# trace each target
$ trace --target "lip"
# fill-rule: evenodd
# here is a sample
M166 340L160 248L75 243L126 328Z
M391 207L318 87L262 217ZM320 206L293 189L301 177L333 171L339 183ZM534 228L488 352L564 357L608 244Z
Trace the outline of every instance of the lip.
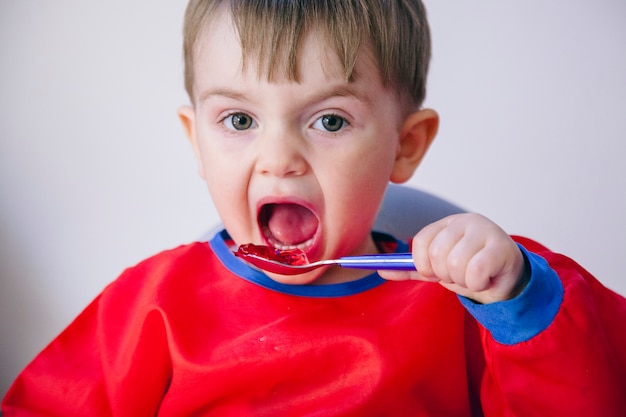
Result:
M265 245L273 246L271 242L269 242L262 230L262 226L259 221L261 215L261 211L263 207L269 204L296 204L304 207L310 210L314 214L318 221L318 226L308 245L303 250L309 259L316 259L316 254L318 253L320 245L322 232L322 222L319 212L314 204L307 200L297 197L292 196L286 197L281 197L269 196L261 199L257 202L256 209L256 216L260 239L262 240Z

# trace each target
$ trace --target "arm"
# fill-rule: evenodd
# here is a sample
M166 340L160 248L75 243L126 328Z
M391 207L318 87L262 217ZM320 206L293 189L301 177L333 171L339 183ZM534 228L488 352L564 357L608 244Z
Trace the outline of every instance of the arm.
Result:
M605 288L587 272L568 258L553 253L529 240L517 238L517 243L493 223L481 216L466 214L444 219L425 228L413 239L413 252L418 272L406 273L381 273L392 279L414 279L438 282L459 295L462 303L481 325L482 342L486 365L481 386L481 401L486 416L515 415L621 415L626 408L626 338L624 330L626 319L626 300Z
M3 416L32 416L36 415L57 416L122 416L155 415L159 403L167 387L170 372L166 346L162 341L164 337L164 322L157 312L142 311L141 297L130 284L134 280L127 274L98 297L47 347L25 368L15 381L1 404Z
M623 323L626 323L626 300L605 288L586 271L570 259L550 252L528 240L517 239L538 254L528 252L532 273L530 282L524 292L512 300L480 306L465 298L462 302L480 323L487 368L483 381L481 400L486 415L526 415L536 413L540 410L542 415L587 415L620 416L626 409L626 341Z

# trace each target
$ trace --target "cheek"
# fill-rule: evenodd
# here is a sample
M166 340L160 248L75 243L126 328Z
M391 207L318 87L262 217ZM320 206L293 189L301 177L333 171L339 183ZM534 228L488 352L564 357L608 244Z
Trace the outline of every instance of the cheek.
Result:
M395 151L390 143L383 144L379 143L354 158L355 163L342 180L342 191L346 204L350 223L362 222L370 227L377 214L381 201L390 179L395 158Z
M245 191L241 191L239 187L229 181L221 180L219 178L215 181L206 181L212 201L222 223L233 239L238 244L250 243L252 242L259 243L256 238L255 232L256 228L256 224L251 217L250 213L247 209L248 205Z
M370 147L362 149L354 159L355 163L352 171L356 174L354 180L363 182L367 184L371 182L376 183L382 182L387 183L390 179L396 156L396 148L390 140L380 140L374 142Z
M383 160L361 158L360 162L344 173L344 175L327 178L328 188L324 194L334 196L340 218L339 227L343 226L347 229L354 228L370 228L376 216L384 193L388 184L391 171L391 164Z
M232 187L236 187L239 178L245 170L242 158L241 153L238 149L223 145L218 140L213 140L209 137L200 143L199 149L201 162L205 180L211 192L219 189L223 190Z
M213 149L202 149L202 168L205 182L214 205L222 222L233 236L240 236L244 239L249 240L247 233L243 236L239 228L248 227L249 218L247 209L248 205L246 184L248 180L245 178L246 170L241 162L233 159L228 153L217 152Z

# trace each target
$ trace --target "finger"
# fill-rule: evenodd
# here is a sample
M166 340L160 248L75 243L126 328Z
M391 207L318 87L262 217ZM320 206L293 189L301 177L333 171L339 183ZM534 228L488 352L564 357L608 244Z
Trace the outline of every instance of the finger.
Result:
M446 282L453 282L462 287L467 288L468 270L469 265L484 248L485 242L481 235L468 233L462 235L447 254L446 263L447 272L450 279Z
M412 246L413 257L416 268L423 277L432 277L436 276L432 266L429 252L433 241L438 234L446 227L449 221L446 218L428 225L421 230L413 239Z
M438 282L439 280L435 277L426 277L422 275L417 271L386 270L381 270L377 272L384 279L394 281L412 280L416 280L430 282Z
M465 275L465 287L472 291L477 292L483 291L489 289L491 282L491 278L498 275L502 267L501 256L500 251L493 248L493 246L486 246L476 253L468 262Z
M433 272L438 278L444 282L453 283L455 278L452 274L449 263L450 255L464 238L465 234L465 228L462 222L451 221L433 237L428 250L428 257Z
M489 290L495 298L506 298L517 284L520 275L523 268L523 257L517 246L510 245L510 252L502 248L502 245L488 245L473 257L468 264L466 276L466 285L468 289L477 292Z

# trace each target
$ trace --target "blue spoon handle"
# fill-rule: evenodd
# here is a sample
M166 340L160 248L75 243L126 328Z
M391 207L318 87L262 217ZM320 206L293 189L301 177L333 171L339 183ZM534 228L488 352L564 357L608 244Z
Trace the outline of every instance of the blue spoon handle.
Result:
M351 256L339 258L336 262L341 266L347 268L382 270L416 270L411 253L387 253L385 254L377 254L357 256Z

